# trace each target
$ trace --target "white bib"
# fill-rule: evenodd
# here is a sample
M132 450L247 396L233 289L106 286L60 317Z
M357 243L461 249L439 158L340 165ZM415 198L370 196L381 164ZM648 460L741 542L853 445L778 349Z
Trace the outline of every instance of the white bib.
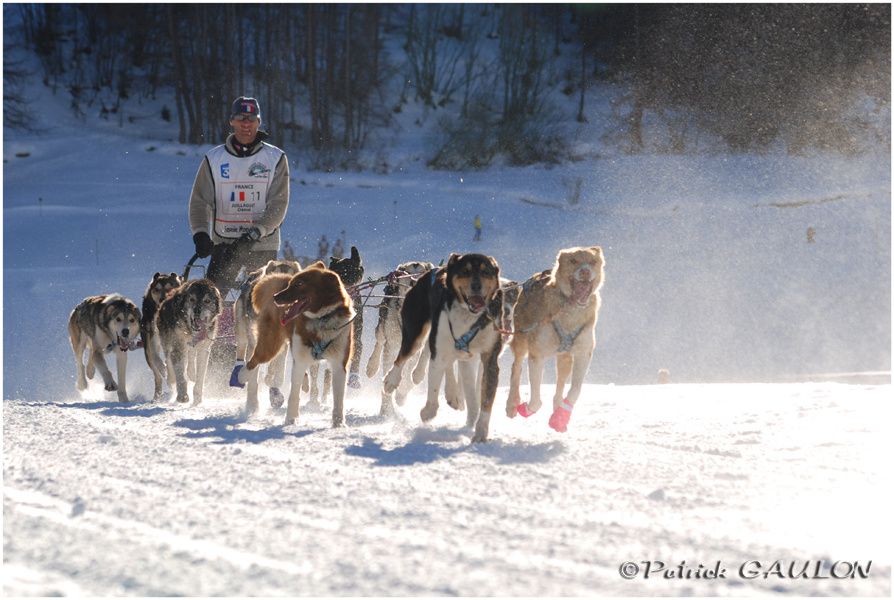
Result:
M211 168L215 191L214 232L221 238L238 238L260 220L266 209L267 194L277 164L284 151L262 141L262 149L255 154L247 157L236 157L228 153L224 144L209 151L206 155Z

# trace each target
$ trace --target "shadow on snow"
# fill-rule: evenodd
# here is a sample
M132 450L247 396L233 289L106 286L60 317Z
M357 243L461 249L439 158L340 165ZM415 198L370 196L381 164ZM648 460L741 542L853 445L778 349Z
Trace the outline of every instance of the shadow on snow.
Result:
M506 442L494 440L481 444L468 444L470 430L464 428L456 429L446 428L432 429L423 428L416 431L412 439L402 446L386 448L378 441L368 436L364 438L361 444L347 447L344 452L351 456L373 459L375 466L402 466L431 463L459 454L469 452L492 458L500 464L516 464L547 463L566 451L566 446L561 442L554 442L534 444L523 441Z
M210 416L199 419L184 418L174 422L173 426L187 429L183 436L188 438L199 439L206 438L210 439L215 443L222 444L242 442L255 443L262 443L272 440L284 439L290 437L304 437L317 431L310 429L292 432L285 430L284 426L267 426L260 429L246 429L237 427L249 421L242 413L236 415Z
M47 404L63 408L77 408L91 410L99 410L102 415L108 416L131 417L151 417L167 411L164 407L157 405L148 405L145 400L138 400L124 403L117 401L94 401L90 402L86 401L74 402L51 402Z

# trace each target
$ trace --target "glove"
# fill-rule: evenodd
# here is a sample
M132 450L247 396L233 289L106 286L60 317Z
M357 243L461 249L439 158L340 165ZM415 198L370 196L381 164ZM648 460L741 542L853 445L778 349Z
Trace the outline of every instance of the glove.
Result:
M193 239L195 246L196 253L199 258L204 258L210 255L214 246L214 244L209 235L205 232L199 232L193 235Z
M257 241L262 237L260 229L256 227L250 227L244 234L243 232L242 238L253 242Z

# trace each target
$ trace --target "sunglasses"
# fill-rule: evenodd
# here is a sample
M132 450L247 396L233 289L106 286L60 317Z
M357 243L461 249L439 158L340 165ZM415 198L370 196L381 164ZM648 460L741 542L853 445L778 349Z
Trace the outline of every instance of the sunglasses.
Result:
M254 122L259 120L256 115L242 114L234 116L232 120L239 121L249 121Z

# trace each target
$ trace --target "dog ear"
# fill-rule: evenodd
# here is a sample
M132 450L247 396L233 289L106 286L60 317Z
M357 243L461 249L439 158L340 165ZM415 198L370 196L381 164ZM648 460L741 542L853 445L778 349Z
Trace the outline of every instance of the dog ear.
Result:
M591 246L590 249L591 250L597 255L601 257L603 253L601 246Z
M463 256L457 253L451 253L448 259L447 266L448 268L455 264L455 263Z
M312 264L305 268L306 269L316 268L317 269L326 269L326 265L320 259Z
M499 279L500 271L500 267L497 261L494 257L491 256L487 256L487 257L491 264L495 272L495 276L498 280Z
M155 281L159 278L161 274L158 272L156 272L153 276L152 280Z
M358 265L361 261L361 257L360 257L358 249L354 246L352 244L351 249L351 260L358 263Z

